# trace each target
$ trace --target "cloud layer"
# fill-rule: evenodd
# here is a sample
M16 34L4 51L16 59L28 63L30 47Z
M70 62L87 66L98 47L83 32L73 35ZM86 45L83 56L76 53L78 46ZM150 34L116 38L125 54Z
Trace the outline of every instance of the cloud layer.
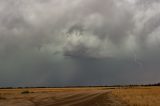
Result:
M156 82L160 80L158 76L159 75L160 53L160 3L156 0L119 0L121 1L113 0L67 0L15 0L17 1L9 0L0 0L0 86L54 86L77 85L95 85L114 84L145 83Z

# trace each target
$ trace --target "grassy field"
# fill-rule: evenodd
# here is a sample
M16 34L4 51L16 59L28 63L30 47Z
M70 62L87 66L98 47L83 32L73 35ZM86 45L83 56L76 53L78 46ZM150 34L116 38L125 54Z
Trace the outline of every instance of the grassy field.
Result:
M122 88L113 90L112 93L114 96L118 98L123 102L129 105L130 106L160 106L160 87L134 87L132 88Z
M90 88L37 88L19 89L0 89L0 106L108 106L108 104L111 106L117 105L115 104L121 105L121 103L115 100L114 99L110 94L109 90L105 90L100 87L92 87Z
M17 89L0 89L0 106L160 106L160 87L86 87L84 88L37 88Z

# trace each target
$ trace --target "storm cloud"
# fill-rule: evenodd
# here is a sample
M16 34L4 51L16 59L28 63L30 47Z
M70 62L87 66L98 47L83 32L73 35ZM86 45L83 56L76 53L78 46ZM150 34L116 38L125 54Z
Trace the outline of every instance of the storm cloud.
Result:
M0 0L0 86L60 86L95 85L131 84L151 83L159 81L160 57L160 2L157 0L100 0L14 0Z

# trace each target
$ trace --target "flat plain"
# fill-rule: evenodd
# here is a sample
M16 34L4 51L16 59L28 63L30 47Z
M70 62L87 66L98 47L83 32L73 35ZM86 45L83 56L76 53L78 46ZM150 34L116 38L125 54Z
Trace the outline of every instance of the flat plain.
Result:
M122 103L128 104L130 106L160 106L160 87L154 87L150 86L152 87L133 87L127 88L129 87L124 88L116 89L112 92L113 95L117 97L122 101L124 102Z
M33 88L13 89L0 89L0 106L160 106L160 87L81 87L79 88Z

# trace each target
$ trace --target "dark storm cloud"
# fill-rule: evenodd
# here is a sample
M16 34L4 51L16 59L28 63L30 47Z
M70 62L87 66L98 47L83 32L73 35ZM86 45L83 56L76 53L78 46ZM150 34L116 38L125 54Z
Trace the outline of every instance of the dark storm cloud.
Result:
M158 65L160 63L159 58L160 48L159 50L160 42L159 32L160 14L160 3L156 0L122 0L118 1L114 0L68 0L18 0L15 1L11 0L0 0L0 86L53 86L76 85L94 85L115 84L138 83L143 83L152 82L160 80L157 75L159 75L158 69L160 68ZM150 79L154 75L154 79Z

